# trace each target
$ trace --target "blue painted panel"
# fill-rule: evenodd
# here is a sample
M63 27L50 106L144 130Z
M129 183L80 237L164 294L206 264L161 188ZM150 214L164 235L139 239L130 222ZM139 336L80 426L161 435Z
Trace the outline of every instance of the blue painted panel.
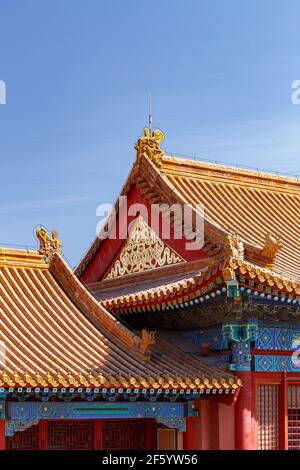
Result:
M284 327L276 328L268 327L258 327L258 336L256 342L256 349L273 350L294 350L300 346L300 328L282 328Z
M291 372L300 372L300 364L294 363L291 356L281 356L264 355L260 356L255 356L255 371L262 372L284 372L282 371Z
M112 418L148 418L163 417L165 418L176 417L180 418L185 416L185 407L184 403L153 403L149 402L121 403L88 403L74 402L70 403L52 402L43 403L39 402L8 402L6 405L6 416L10 419L28 420L45 419L77 419Z

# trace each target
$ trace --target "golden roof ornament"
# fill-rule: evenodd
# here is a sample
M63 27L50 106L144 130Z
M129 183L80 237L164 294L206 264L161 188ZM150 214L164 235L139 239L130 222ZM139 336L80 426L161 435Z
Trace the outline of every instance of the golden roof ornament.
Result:
M275 258L278 252L282 247L283 245L280 236L277 236L270 233L267 233L265 237L265 242L263 247L260 253L261 256L272 259L276 259Z
M151 348L155 345L155 341L156 331L150 331L145 328L141 330L141 342L139 346L140 349L143 354L144 358L146 361L150 359L150 352Z
M150 128L144 128L144 136L140 138L135 146L137 153L137 158L142 158L145 154L156 166L161 167L162 165L162 157L165 155L164 152L160 147L160 146L164 139L164 134L161 130L157 129L151 132Z
M244 243L238 236L232 233L227 233L225 240L223 254L224 252L224 261L220 268L224 271L226 267L232 271L243 263L247 264L247 270L249 270L249 263L256 263L256 271L260 265L261 266L266 269L272 270L274 266L278 252L283 248L282 237L270 233L266 233L264 243L262 248L256 247L247 247L247 263L244 261Z
M234 262L239 259L242 260L244 259L244 244L238 235L232 233L228 233L225 238L224 247L224 262L222 268L223 278L225 281L229 281L233 280L235 276L234 273Z
M242 241L239 236L233 233L228 233L225 239L224 248L224 258L225 264L229 264L235 259L244 259L244 245Z
M62 254L61 243L57 238L57 231L53 230L52 233L52 237L49 236L46 229L43 226L36 230L36 235L39 241L40 245L38 251L42 255L44 262L49 263L55 253Z
M278 252L282 249L283 245L281 237L277 235L270 233L266 233L263 248L257 248L252 251L251 255L254 262L263 267L267 269L272 270L274 266Z

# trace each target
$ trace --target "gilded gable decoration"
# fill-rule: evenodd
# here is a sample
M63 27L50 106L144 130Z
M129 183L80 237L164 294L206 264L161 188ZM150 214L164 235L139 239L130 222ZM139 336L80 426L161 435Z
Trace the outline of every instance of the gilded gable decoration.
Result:
M164 243L156 234L154 230L150 227L148 225L140 215L136 220L130 235L123 248L118 259L110 270L106 277L107 279L143 271L154 268L179 263L185 261L180 256L164 244Z
M145 155L156 165L160 167L162 164L162 157L164 153L160 146L164 139L164 135L162 131L158 129L154 130L151 134L150 128L144 128L144 136L139 139L135 147L137 153L137 157L140 158Z
M62 253L61 244L60 240L57 239L57 231L53 230L51 238L48 234L47 231L43 226L36 230L36 235L38 239L40 244L38 252L43 256L44 261L47 263L51 260L52 256L56 253L60 254Z

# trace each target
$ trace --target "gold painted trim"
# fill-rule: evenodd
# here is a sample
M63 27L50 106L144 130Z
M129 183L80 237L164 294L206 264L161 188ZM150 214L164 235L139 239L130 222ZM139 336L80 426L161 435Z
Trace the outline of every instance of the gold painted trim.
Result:
M155 378L151 377L116 376L100 374L96 375L89 373L85 374L79 373L75 375L70 373L63 373L59 371L52 373L48 372L42 375L38 371L34 375L27 372L15 372L11 374L3 370L0 374L0 386L3 387L7 386L16 388L21 387L41 387L57 388L61 387L66 388L109 388L113 387L120 388L124 387L129 388L149 389L153 388L176 389L225 389L236 389L243 385L240 379L226 378L222 378L218 380L214 377L209 378L205 377L199 378L192 378L188 377L182 378L178 376L165 379L159 376Z

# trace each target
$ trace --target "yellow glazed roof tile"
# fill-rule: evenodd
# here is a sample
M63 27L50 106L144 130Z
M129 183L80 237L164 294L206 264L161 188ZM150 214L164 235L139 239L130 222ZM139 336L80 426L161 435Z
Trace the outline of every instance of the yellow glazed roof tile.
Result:
M263 247L266 234L271 233L281 238L282 246L277 255L272 269L277 273L300 281L300 182L295 179L275 176L203 163L197 163L166 157L162 161L161 177L176 193L178 197L194 206L200 203L204 205L205 218L212 226L226 233L233 232L239 235L244 242L255 247Z
M21 252L5 250L6 262L1 262L0 269L0 386L19 387L106 387L161 388L207 388L206 380L210 387L214 379L224 388L237 388L240 384L232 375L220 370L209 367L196 358L189 356L162 338L144 330L140 332L131 331L119 322L86 290L66 264L58 252L53 252L47 261L36 252L31 253L31 261ZM7 262L8 258L13 261L11 265ZM17 257L18 265L14 266ZM44 261L43 267L38 266Z

